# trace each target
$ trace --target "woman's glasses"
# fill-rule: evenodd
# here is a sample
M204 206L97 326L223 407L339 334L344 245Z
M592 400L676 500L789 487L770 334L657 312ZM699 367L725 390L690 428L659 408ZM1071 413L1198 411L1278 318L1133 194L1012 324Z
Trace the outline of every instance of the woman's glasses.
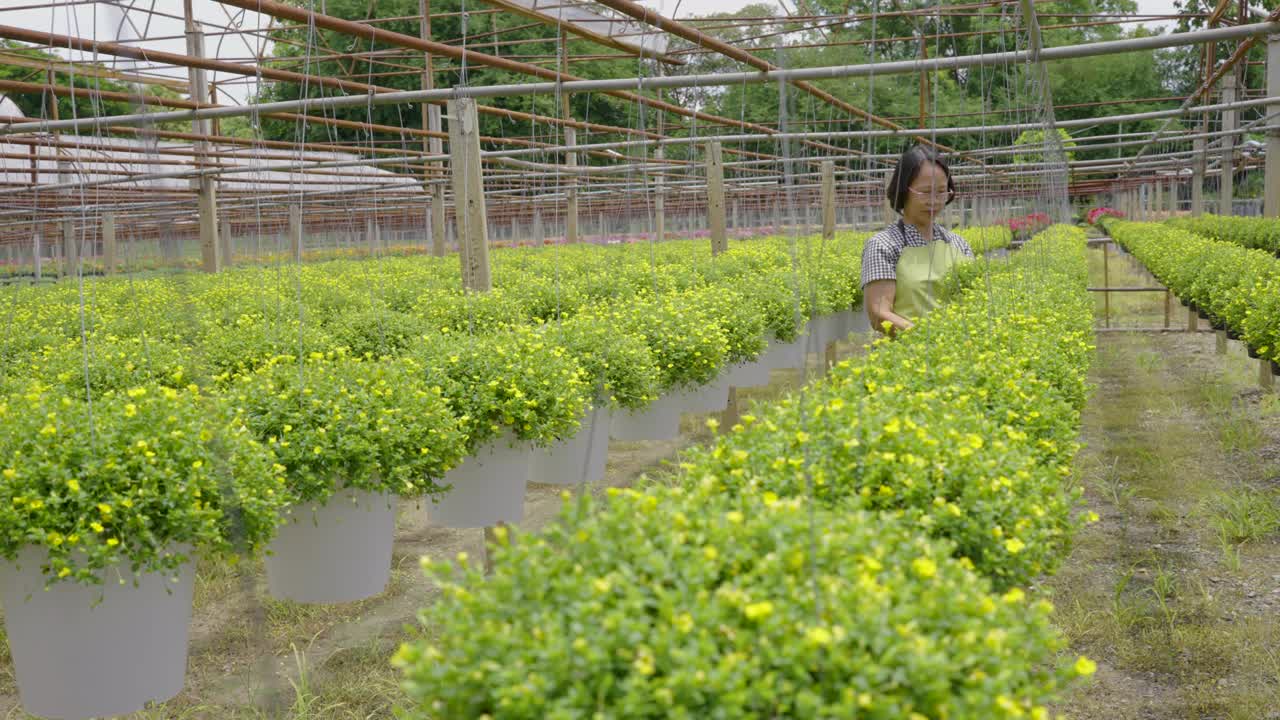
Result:
M945 198L948 194L948 189L944 188L940 189L936 188L930 188L925 190L921 190L908 186L907 190L914 195L924 199L930 199Z

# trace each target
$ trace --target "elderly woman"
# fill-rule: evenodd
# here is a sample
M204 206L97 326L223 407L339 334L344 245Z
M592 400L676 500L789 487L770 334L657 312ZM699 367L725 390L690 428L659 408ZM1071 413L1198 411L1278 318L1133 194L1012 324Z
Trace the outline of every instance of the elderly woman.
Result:
M917 144L902 155L887 186L887 200L900 217L896 222L869 239L864 246L861 275L866 310L871 326L888 333L910 330L913 326L913 320L933 309L940 300L941 281L954 265L973 259L973 251L964 239L935 223L935 218L954 197L955 189L948 166L936 150Z

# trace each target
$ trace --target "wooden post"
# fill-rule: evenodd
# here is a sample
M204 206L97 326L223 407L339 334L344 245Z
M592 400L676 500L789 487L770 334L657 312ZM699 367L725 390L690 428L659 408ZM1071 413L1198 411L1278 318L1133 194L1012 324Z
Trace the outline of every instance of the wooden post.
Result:
M1194 309L1188 306L1187 311L1188 320L1187 325L1187 332L1198 332L1199 326L1199 321L1197 313Z
M1225 355L1227 351L1227 336L1225 331L1219 330L1215 330L1215 352L1219 355Z
M429 218L429 228L431 239L432 256L442 257L446 254L445 229L444 186L434 181L444 168L439 162L430 162L424 172L424 182L430 197ZM442 132L441 109L438 104L425 104L423 116L424 129L434 134L426 140L424 149L431 155L439 156L443 154L442 138L437 134ZM420 25L420 38L427 41L432 39L430 0L420 0L419 5L420 14L423 19ZM433 61L431 53L424 53L424 66L421 82L422 90L434 89Z
M1109 260L1109 252L1110 242L1103 242L1104 278L1103 289L1104 301L1104 327L1110 328L1110 303Z
M1234 135L1224 134L1222 140L1221 170L1219 184L1219 200L1218 215L1229 216L1233 214L1234 172ZM1227 73L1222 79L1221 103L1233 103L1236 99L1236 79L1233 71ZM1228 109L1222 112L1222 128L1225 133L1229 133L1237 128L1238 110Z
M1171 319L1171 300L1172 294L1167 288L1164 294L1164 311L1163 326L1166 330L1170 327Z
M568 151L566 157L566 165L569 170L565 223L565 242L573 244L580 242L579 225L579 210L577 188L577 176L575 171L578 165L578 157L576 151ZM564 130L566 147L576 146L576 129L566 126Z
M215 181L212 176L201 175L192 181L198 195L198 219L203 271L212 273L219 272L221 263L217 230L217 206ZM191 0L185 0L184 5L186 46L188 55L195 58L204 58L204 36L194 21ZM191 67L188 69L190 88L190 97L197 102L208 96L206 72L203 68ZM197 168L205 168L209 145L207 141L198 140L193 143L194 161ZM212 128L209 119L191 121L194 134L201 135L212 135Z
M1280 129L1267 130L1264 190L1264 215L1271 218L1280 217ZM1267 39L1266 91L1269 97L1277 97L1276 93L1280 93L1280 37L1272 35ZM1268 115L1280 112L1280 104L1268 105L1265 111Z
M75 233L74 220L65 220L62 224L62 243L63 277L72 277L79 274L79 266L80 244Z
M835 233L836 219L834 171L834 161L826 160L821 163L822 183L821 187L822 197L822 238L827 239L832 239Z
M116 227L114 213L103 213L101 231L103 246L103 256L104 270L107 276L115 274L118 262Z
M1262 388L1267 391L1272 391L1275 387L1275 380L1270 361L1266 359L1259 359L1259 383Z
M711 141L706 147L708 207L712 254L717 255L728 250L725 217L725 205L723 167L721 144L717 141Z
M461 98L448 101L449 128L451 163L457 231L462 267L463 288L474 291L489 291L491 283L488 253L488 234L476 105L474 99Z
M1206 160L1205 142L1203 138L1195 138L1193 142L1193 163L1192 186L1191 213L1193 217L1200 217L1204 211L1203 187L1204 183Z
M665 240L665 174L664 170L658 169L655 174L656 192L654 210L655 241L660 243ZM664 147L660 146L655 149L655 159L660 166L665 159Z
M43 260L42 233L39 226L35 226L33 237L33 266L34 276L36 280L42 280Z
M301 262L303 257L304 244L301 206L296 204L289 205L288 228L288 233L290 246L296 262Z

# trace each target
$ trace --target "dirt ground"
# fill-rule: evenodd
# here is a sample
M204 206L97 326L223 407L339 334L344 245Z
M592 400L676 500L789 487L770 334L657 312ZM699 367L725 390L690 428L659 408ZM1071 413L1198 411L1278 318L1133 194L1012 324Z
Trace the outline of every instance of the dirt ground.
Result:
M1071 718L1118 720L1280 718L1280 508L1280 398L1259 388L1258 361L1249 359L1240 343L1227 342L1221 354L1214 332L1187 333L1187 312L1175 302L1171 313L1174 332L1099 332L1098 355L1092 378L1096 387L1083 421L1084 450L1076 461L1076 481L1083 484L1087 505L1102 519L1082 532L1066 565L1046 583L1074 652L1094 657L1100 667L1093 683L1072 694L1058 709ZM1163 295L1114 297L1112 327L1163 327ZM1108 266L1112 286L1153 286L1157 283L1130 258L1110 256ZM1102 285L1100 249L1094 253L1092 285Z

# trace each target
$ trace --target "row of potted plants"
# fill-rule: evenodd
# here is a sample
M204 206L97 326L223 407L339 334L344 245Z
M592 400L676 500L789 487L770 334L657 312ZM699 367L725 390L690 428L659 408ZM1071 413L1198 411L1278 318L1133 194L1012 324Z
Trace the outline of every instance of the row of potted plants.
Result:
M1090 225L1097 225L1101 219L1109 217L1123 219L1126 217L1124 213L1116 209L1104 206L1098 206L1089 210L1085 216L1085 221Z
M976 226L960 229L956 231L960 236L964 238L976 254L981 254L1008 248L1011 244L1013 239L1013 232L1008 225L993 225L991 226Z
M1239 243L1215 240L1171 224L1106 221L1105 226L1110 236L1143 264L1186 305L1203 315L1213 327L1245 343L1251 357L1269 359L1273 364L1280 360L1280 261L1264 250L1248 248Z
M1280 222L1272 218L1227 216L1206 214L1199 217L1177 217L1165 221L1168 225L1195 233L1211 239L1240 245L1247 248L1262 250L1280 256Z
M865 360L843 362L825 379L774 405L754 406L710 448L686 456L677 475L639 490L612 490L603 502L585 494L567 500L559 520L538 536L499 532L490 576L464 557L424 559L424 569L442 586L441 598L420 615L430 637L405 643L393 658L412 703L408 717L578 718L607 707L611 718L705 717L1048 718L1045 705L1071 680L1095 670L1090 660L1061 661L1062 640L1049 622L1050 604L1030 601L1021 585L1057 564L1082 518L1070 513L1077 493L1066 489L1092 350L1083 232L1054 227L1010 262L966 270L963 293L893 342L882 340Z
M85 310L90 341L43 342L24 353L10 344L0 385L0 521L0 582L20 692L28 710L45 716L86 717L123 713L178 692L185 651L152 652L147 636L185 649L195 556L268 550L268 583L275 596L314 602L349 601L381 592L388 576L396 497L432 496L431 520L473 526L520 519L533 444L554 447L573 440L580 426L604 407L640 411L663 395L687 405L689 389L723 378L725 367L757 360L769 342L797 342L805 314L855 302L861 238L851 237L841 253L801 259L799 272L779 269L777 246L741 247L687 274L679 266L694 248L672 248L668 264L634 262L635 250L598 260L579 250L582 292L574 305L545 280L546 265L522 257L512 270L511 311L497 295L462 297L502 320L445 322L436 332L409 322L429 317L430 272L417 284L381 277L403 294L407 284L425 295L404 305L428 310L414 315L352 304L352 291L330 276L295 287L316 325L274 316L273 298L250 308L243 300L246 278L229 279L225 286L194 277L189 288L157 283L155 296L121 291L127 284L104 283ZM34 328L70 330L62 290L49 288L24 294L12 312ZM202 321L197 332L182 333L160 315L164 305L184 303ZM60 644L70 613L88 611L97 619ZM167 625L134 637L118 633L150 618L167 618ZM341 542L309 532L327 524L355 531ZM133 661L141 654L160 659L166 667Z

